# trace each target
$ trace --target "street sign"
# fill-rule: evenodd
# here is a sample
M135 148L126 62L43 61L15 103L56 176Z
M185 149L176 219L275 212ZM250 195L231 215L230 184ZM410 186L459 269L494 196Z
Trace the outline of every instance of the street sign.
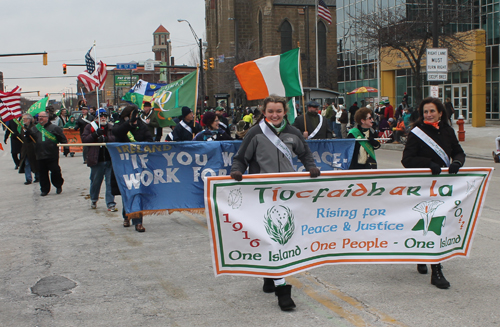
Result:
M128 70L137 69L137 63L117 63L116 68L117 69Z
M435 85L431 85L430 88L430 96L434 98L439 98L439 86Z
M447 79L447 73L428 73L427 76L427 80L430 81L446 81Z
M427 73L448 72L448 49L443 48L441 49L427 49L426 65L427 69Z
M154 71L154 62L152 61L145 61L144 64L144 70L147 71Z

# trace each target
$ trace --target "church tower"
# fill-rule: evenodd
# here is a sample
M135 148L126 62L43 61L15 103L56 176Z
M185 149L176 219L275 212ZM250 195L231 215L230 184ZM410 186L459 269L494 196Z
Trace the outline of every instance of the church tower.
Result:
M166 28L161 24L153 34L154 40L154 44L152 50L155 54L155 60L157 61L166 62L168 65L171 52L170 43L171 42L170 38L170 34Z

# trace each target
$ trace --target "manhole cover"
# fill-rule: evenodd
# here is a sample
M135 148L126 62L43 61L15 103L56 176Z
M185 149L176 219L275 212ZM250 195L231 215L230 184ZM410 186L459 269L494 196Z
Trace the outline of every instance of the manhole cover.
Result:
M43 297L60 296L71 293L71 289L75 288L77 285L74 281L62 276L50 276L40 279L31 289L32 293Z

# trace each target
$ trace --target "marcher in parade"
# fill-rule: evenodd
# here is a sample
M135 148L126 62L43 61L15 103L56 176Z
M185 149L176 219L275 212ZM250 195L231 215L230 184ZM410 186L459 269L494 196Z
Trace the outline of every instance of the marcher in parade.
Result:
M454 116L455 110L451 101L451 98L447 97L446 99L445 106L446 113L450 124L451 127L452 125L452 120Z
M20 159L21 153L22 143L19 137L20 133L18 127L20 126L14 120L19 118L13 118L6 123L7 127L8 127L5 131L4 139L4 143L7 144L10 135L11 143L11 155L13 160L15 164L15 169L18 169L20 164Z
M348 111L349 115L349 119L351 127L352 126L354 126L355 121L354 117L356 112L359 108L357 102L354 102L352 106L350 107Z
M113 173L111 158L106 146L89 146L87 162L87 166L91 168L90 177L90 190L91 208L96 210L101 186L104 178L106 188L105 199L108 211L117 211L116 204L112 192L111 181ZM82 143L100 143L115 142L115 138L112 132L113 125L108 122L108 114L105 109L100 108L97 113L97 119L99 124L95 121L85 127L82 139Z
M375 149L380 148L380 143L374 138L376 137L375 132L372 128L373 124L373 112L369 109L364 107L357 110L354 118L356 123L356 127L350 129L347 138L364 139L367 141L356 141L351 163L349 169L376 169L377 165L375 153Z
M153 138L146 126L139 117L139 111L136 105L129 105L123 109L120 115L120 120L115 123L112 129L112 134L114 134L116 142L128 143L133 142L153 142ZM122 215L124 219L123 226L126 227L130 227L131 223L135 226L135 230L139 232L145 232L146 229L144 228L143 223L142 213L139 214L139 217L130 219L125 211L125 206L123 202L123 196L122 201L123 206ZM113 173L112 180L113 195L120 195L116 180Z
M194 115L192 111L189 107L185 106L182 109L182 118L176 126L172 133L172 141L189 141L193 140L194 135L202 131L200 124L194 122Z
M89 114L89 111L87 107L81 107L80 109L82 113L80 117L79 117L77 121L74 129L80 131L80 136L81 138L84 131L85 126L86 126L92 122L95 118L93 115ZM83 147L83 163L85 164L87 163L88 147Z
M140 116L141 119L147 127L150 133L153 137L155 139L156 139L156 135L157 129L160 125L159 124L157 115L155 114L150 102L145 102L143 105L143 111Z
M346 139L348 134L347 126L348 124L348 113L344 105L339 105L339 111L336 118L337 118L339 123L340 123L341 129L340 128L341 133L341 137L342 139Z
M292 154L296 154L312 178L320 175L320 171L316 166L311 152L300 131L288 124L285 118L288 110L286 99L275 95L272 95L264 99L263 114L260 121L248 131L234 159L230 175L234 179L240 182L243 178L243 174L248 168L250 174L261 173L293 172ZM263 291L267 293L275 292L281 310L285 311L295 309L295 304L291 297L291 285L287 285L284 278L275 279L269 278L264 278Z
M304 126L304 117L297 117L292 125L302 132L305 139L329 139L334 137L329 127L326 119L322 116L318 114L319 103L315 101L309 101L307 104L307 112L305 116L307 131Z
M216 116L217 115L219 122L219 127L225 130L225 132L229 135L231 135L231 133L228 119L223 115L224 111L224 108L220 107L217 107L215 111Z
M220 127L219 116L212 112L206 112L203 116L203 124L207 127L203 131L199 132L195 137L194 141L215 141L228 140L232 140L231 136L225 131L225 129Z
M64 128L69 128L74 129L76 125L76 120L74 116L72 116L74 115L70 116L67 122L63 127Z
M428 97L421 102L418 109L420 117L414 124L408 136L406 145L403 154L402 163L405 168L430 168L433 175L440 175L442 167L448 167L448 174L456 174L464 164L465 160L465 154L457 139L454 129L450 126L446 112L445 107L440 100L436 98ZM441 289L445 289L450 287L450 283L446 280L442 271L442 266L440 263L431 265L432 274L430 283ZM424 274L428 272L426 264L418 264L417 269L419 273Z
M29 138L29 133L26 131L34 127L34 120L31 114L23 114L22 119L23 124L23 128L20 134L20 137L23 142L21 149L21 159L19 169L19 174L24 172L26 180L24 184L27 185L31 184L32 182L37 183L39 182L38 164L36 158L35 149L35 145ZM33 173L35 177L33 181Z
M59 194L62 192L62 186L64 182L59 164L59 150L58 143L67 143L67 140L61 128L49 121L49 114L46 112L40 112L38 115L38 124L25 132L26 140L35 140L35 152L38 165L41 194L41 196L46 196L50 192L51 184L56 188L56 193Z

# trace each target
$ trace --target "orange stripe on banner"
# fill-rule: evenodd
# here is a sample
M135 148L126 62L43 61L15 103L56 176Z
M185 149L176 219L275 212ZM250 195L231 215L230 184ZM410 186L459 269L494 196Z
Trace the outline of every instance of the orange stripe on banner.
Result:
M244 90L247 96L247 100L254 100L263 99L267 97L269 93L266 83L262 74L256 63L252 61L248 62L242 63L233 68L240 84Z

